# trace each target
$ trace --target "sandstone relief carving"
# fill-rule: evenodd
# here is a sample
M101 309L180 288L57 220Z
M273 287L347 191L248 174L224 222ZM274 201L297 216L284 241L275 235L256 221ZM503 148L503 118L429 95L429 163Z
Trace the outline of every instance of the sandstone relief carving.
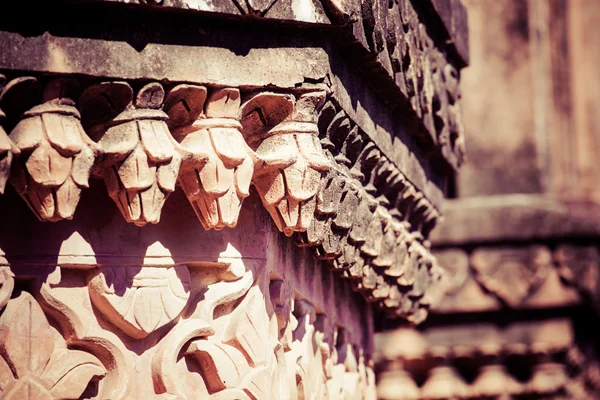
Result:
M330 167L328 160L324 157L318 138L317 120L319 111L325 99L325 92L320 92L301 94L296 100L293 96L282 94L262 92L254 96L242 105L242 123L244 136L252 149L256 152L257 160L253 181L264 204L280 231L290 237L294 232L305 232L312 222L316 206L316 196L321 180Z
M527 298L547 277L552 267L552 255L548 248L541 246L534 246L521 249L506 248L502 249L477 249L471 256L471 264L476 272L476 276L480 283L510 306L517 306Z
M99 268L91 275L88 285L91 299L96 307L117 327L133 338L143 338L152 332L177 318L185 306L190 295L190 277L188 268L184 265L173 267L106 267Z
M3 398L52 399L73 398L125 398L132 396L186 398L193 396L229 399L375 399L375 381L373 372L357 342L346 329L333 323L306 298L301 298L291 281L277 277L260 264L228 266L210 263L193 266L160 267L104 266L91 270L57 268L44 272L31 282L32 293L14 289L13 275L7 266L0 271L0 300L7 305L0 313L0 393ZM42 308L31 294L40 297ZM48 323L49 315L56 323Z
M161 110L165 96L164 88L157 82L147 84L138 91L134 99L133 89L126 82L106 82L90 86L82 95L81 108L87 113L90 134L97 142L103 153L103 168L104 178L109 194L126 220L140 226L150 223L159 223L162 208L169 194L174 191L180 165L181 159L167 125L168 115Z
M91 169L98 152L96 144L92 142L83 130L80 114L74 104L77 99L78 85L76 80L56 78L42 86L35 77L22 77L11 80L4 88L0 97L0 106L8 112L10 118L19 119L9 136L18 152L12 151L17 156L12 167L11 181L18 192L41 221L56 221L64 219L72 219L83 188L87 188ZM4 162L8 162L8 155L10 151L6 149ZM5 139L3 149L9 144Z
M241 125L239 121L240 91L236 88L213 89L207 96L207 89L200 86L180 85L172 89L169 93L165 107L170 118L170 125L174 135L181 145L183 157L179 181L189 201L205 229L219 229L236 226L243 199L248 196L254 168L253 152L249 149L241 134Z
M106 372L102 363L93 355L83 351L69 349L58 332L52 329L36 300L28 292L23 292L18 296L10 300L0 318L0 394L3 399L75 399L81 396L91 380L102 379Z
M0 107L0 194L4 193L5 188L10 172L13 157L19 153L19 151L9 138L3 126L6 121L6 115ZM3 89L6 82L6 79L4 75L0 74L0 94Z
M416 323L423 319L433 298L423 294L437 283L440 269L429 255L427 236L441 216L432 204L379 149L338 104L322 90L249 91L233 88L183 84L164 86L156 82L142 84L114 81L84 81L82 96L76 80L63 78L43 79L24 77L14 79L6 86L0 105L7 111L8 125L16 125L10 136L15 144L9 155L18 154L11 180L41 219L52 221L73 216L82 188L87 187L89 176L104 178L109 194L126 220L139 226L159 222L163 205L178 181L205 230L236 226L242 202L249 195L252 182L279 231L294 238L299 245L313 247L315 256L341 272L367 298L395 316L408 317ZM60 176L41 186L33 178L41 180L44 167L48 176ZM35 160L42 152L50 157L38 168ZM57 121L42 130L41 121ZM8 150L2 162L8 163ZM36 137L47 138L38 143Z

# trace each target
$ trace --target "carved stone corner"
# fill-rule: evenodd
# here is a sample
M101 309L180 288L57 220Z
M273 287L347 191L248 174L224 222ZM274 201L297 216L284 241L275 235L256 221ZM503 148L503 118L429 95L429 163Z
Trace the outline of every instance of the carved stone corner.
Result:
M310 227L316 208L316 197L322 179L330 167L330 162L325 156L318 138L317 115L325 100L325 91L303 93L296 97L290 94L263 92L254 95L242 105L241 115L242 131L249 145L256 153L257 160L253 180L263 203L278 227L286 236L290 236L295 232L304 232Z

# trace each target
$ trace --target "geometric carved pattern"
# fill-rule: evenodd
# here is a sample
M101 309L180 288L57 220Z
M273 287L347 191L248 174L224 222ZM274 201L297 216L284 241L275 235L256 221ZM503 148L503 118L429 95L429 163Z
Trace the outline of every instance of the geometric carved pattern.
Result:
M518 306L534 291L544 282L552 267L552 256L550 250L542 245L523 248L478 248L471 254L471 264L476 273L476 278L486 289L495 294L509 306Z

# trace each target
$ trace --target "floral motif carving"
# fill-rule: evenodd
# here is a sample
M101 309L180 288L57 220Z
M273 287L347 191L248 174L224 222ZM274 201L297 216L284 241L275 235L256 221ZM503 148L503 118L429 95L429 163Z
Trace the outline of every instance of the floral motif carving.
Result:
M104 366L92 355L83 351L68 349L59 334L52 329L39 305L29 293L23 291L19 296L9 301L0 319L0 396L4 399L76 399L80 397L91 380L101 379L106 373Z
M103 267L98 269L92 274L88 285L91 299L96 307L116 326L128 335L134 338L142 338L177 318L184 308L190 295L190 276L186 265L171 267Z
M257 159L253 181L265 206L278 227L286 236L290 236L295 232L303 232L308 229L314 217L316 206L316 197L322 179L330 167L330 162L324 155L318 137L318 128L317 124L318 112L325 101L325 91L301 94L297 100L292 95L264 92L257 94L242 105L242 115L241 119L244 135L250 147L256 152Z
M132 87L124 82L106 82L91 86L82 95L80 106L86 116L91 136L96 139L103 152L103 166L104 178L109 194L126 220L140 226L150 223L159 223L162 208L169 194L174 191L181 161L181 157L176 148L177 144L171 136L167 125L168 115L161 110L165 96L164 88L158 83L150 83L141 88L134 100Z
M75 107L78 85L74 80L57 78L46 84L42 93L40 83L34 77L22 77L10 81L3 90L0 96L0 104L3 108L12 110L10 117L20 116L20 120L10 133L10 138L17 150L17 162L13 163L11 181L21 196L41 221L56 221L64 219L72 219L83 188L89 187L88 178L98 152L96 144L92 142L83 130L79 111ZM7 156L9 152L0 132L0 146Z
M178 85L170 91L165 107L170 117L170 123L175 137L181 144L183 156L179 181L189 201L205 229L219 229L236 226L243 199L248 196L253 172L254 162L251 156L253 152L249 149L241 134L241 125L238 119L240 104L240 91L236 88L226 88L213 90L207 97L207 90L202 86Z

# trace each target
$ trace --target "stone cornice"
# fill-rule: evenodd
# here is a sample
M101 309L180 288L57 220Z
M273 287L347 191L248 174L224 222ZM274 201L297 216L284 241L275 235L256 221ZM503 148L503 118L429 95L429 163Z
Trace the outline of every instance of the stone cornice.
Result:
M449 60L449 48L454 48L445 38L447 34L435 34L431 29L430 13L418 11L409 0L403 0L393 4L389 10L384 3L374 2L361 6L352 2L342 3L332 2L325 6L327 12L338 16L331 19L332 29L322 23L327 19L322 7L316 2L305 10L311 16L295 15L294 6L279 2L232 4L225 2L209 4L216 9L203 9L201 3L183 1L161 2L150 4L128 4L126 8L117 8L118 12L128 12L132 17L143 10L145 15L155 19L161 17L160 10L179 8L187 9L169 17L184 21L184 17L209 16L214 20L226 15L241 23L255 23L259 16L268 16L271 12L276 20L304 21L303 29L308 32L330 29L320 38L340 46L368 77L368 82L382 97L391 109L412 124L413 134L444 163L456 169L462 163L464 156L464 130L460 113L459 70L463 63ZM36 69L28 56L25 68L18 62L21 57L10 53L16 46L40 49L44 38L20 38L5 32L0 36L6 48L0 56L0 67L27 70ZM62 6L73 11L85 12L92 9L101 13L114 12L114 7L125 6L121 4L93 4L106 2L98 0L75 4L67 3ZM141 75L145 78L164 78L164 74L158 73L156 63L152 62ZM289 51L285 58L296 58L298 63L315 64L310 61L319 54L307 54L307 58L297 57ZM43 61L39 70L50 70L52 65L64 65L51 58ZM290 71L272 71L273 75L286 80L296 76ZM120 78L134 78L134 76L119 71L115 75ZM170 58L178 61L190 57L182 54ZM189 79L189 73L185 78L179 76L169 77L175 81ZM190 40L195 40L198 32L191 28ZM251 18L240 18L239 12L252 14ZM199 23L194 20L187 20L190 28ZM136 67L124 66L124 70L139 68L135 62L131 64ZM75 70L97 68L80 65ZM79 46L83 43L65 44L66 47ZM4 22L9 25L7 31L12 31L11 22ZM99 52L85 46L85 51ZM228 85L236 85L235 80L229 80ZM171 61L167 60L160 63L163 67ZM316 74L317 78L306 77L310 79L321 79L322 75ZM222 54L223 59L230 58L227 54ZM141 49L147 45L140 42ZM193 12L199 8L204 12ZM226 20L222 26L231 22ZM165 39L159 36L159 42ZM221 51L213 48L213 52Z
M112 199L127 222L140 226L159 223L163 204L179 183L205 230L236 226L241 203L249 194L251 181L278 229L302 246L314 247L317 258L326 260L370 300L391 314L419 322L425 318L432 299L429 293L440 276L440 269L428 250L426 238L441 215L432 204L377 147L323 89L253 90L202 85L92 80L69 77L20 76L8 81L0 96L0 105L6 112L5 126L10 134L2 133L4 151L2 181L10 174L10 180L39 220L52 222L73 218L82 191L89 187L89 178L102 178Z

